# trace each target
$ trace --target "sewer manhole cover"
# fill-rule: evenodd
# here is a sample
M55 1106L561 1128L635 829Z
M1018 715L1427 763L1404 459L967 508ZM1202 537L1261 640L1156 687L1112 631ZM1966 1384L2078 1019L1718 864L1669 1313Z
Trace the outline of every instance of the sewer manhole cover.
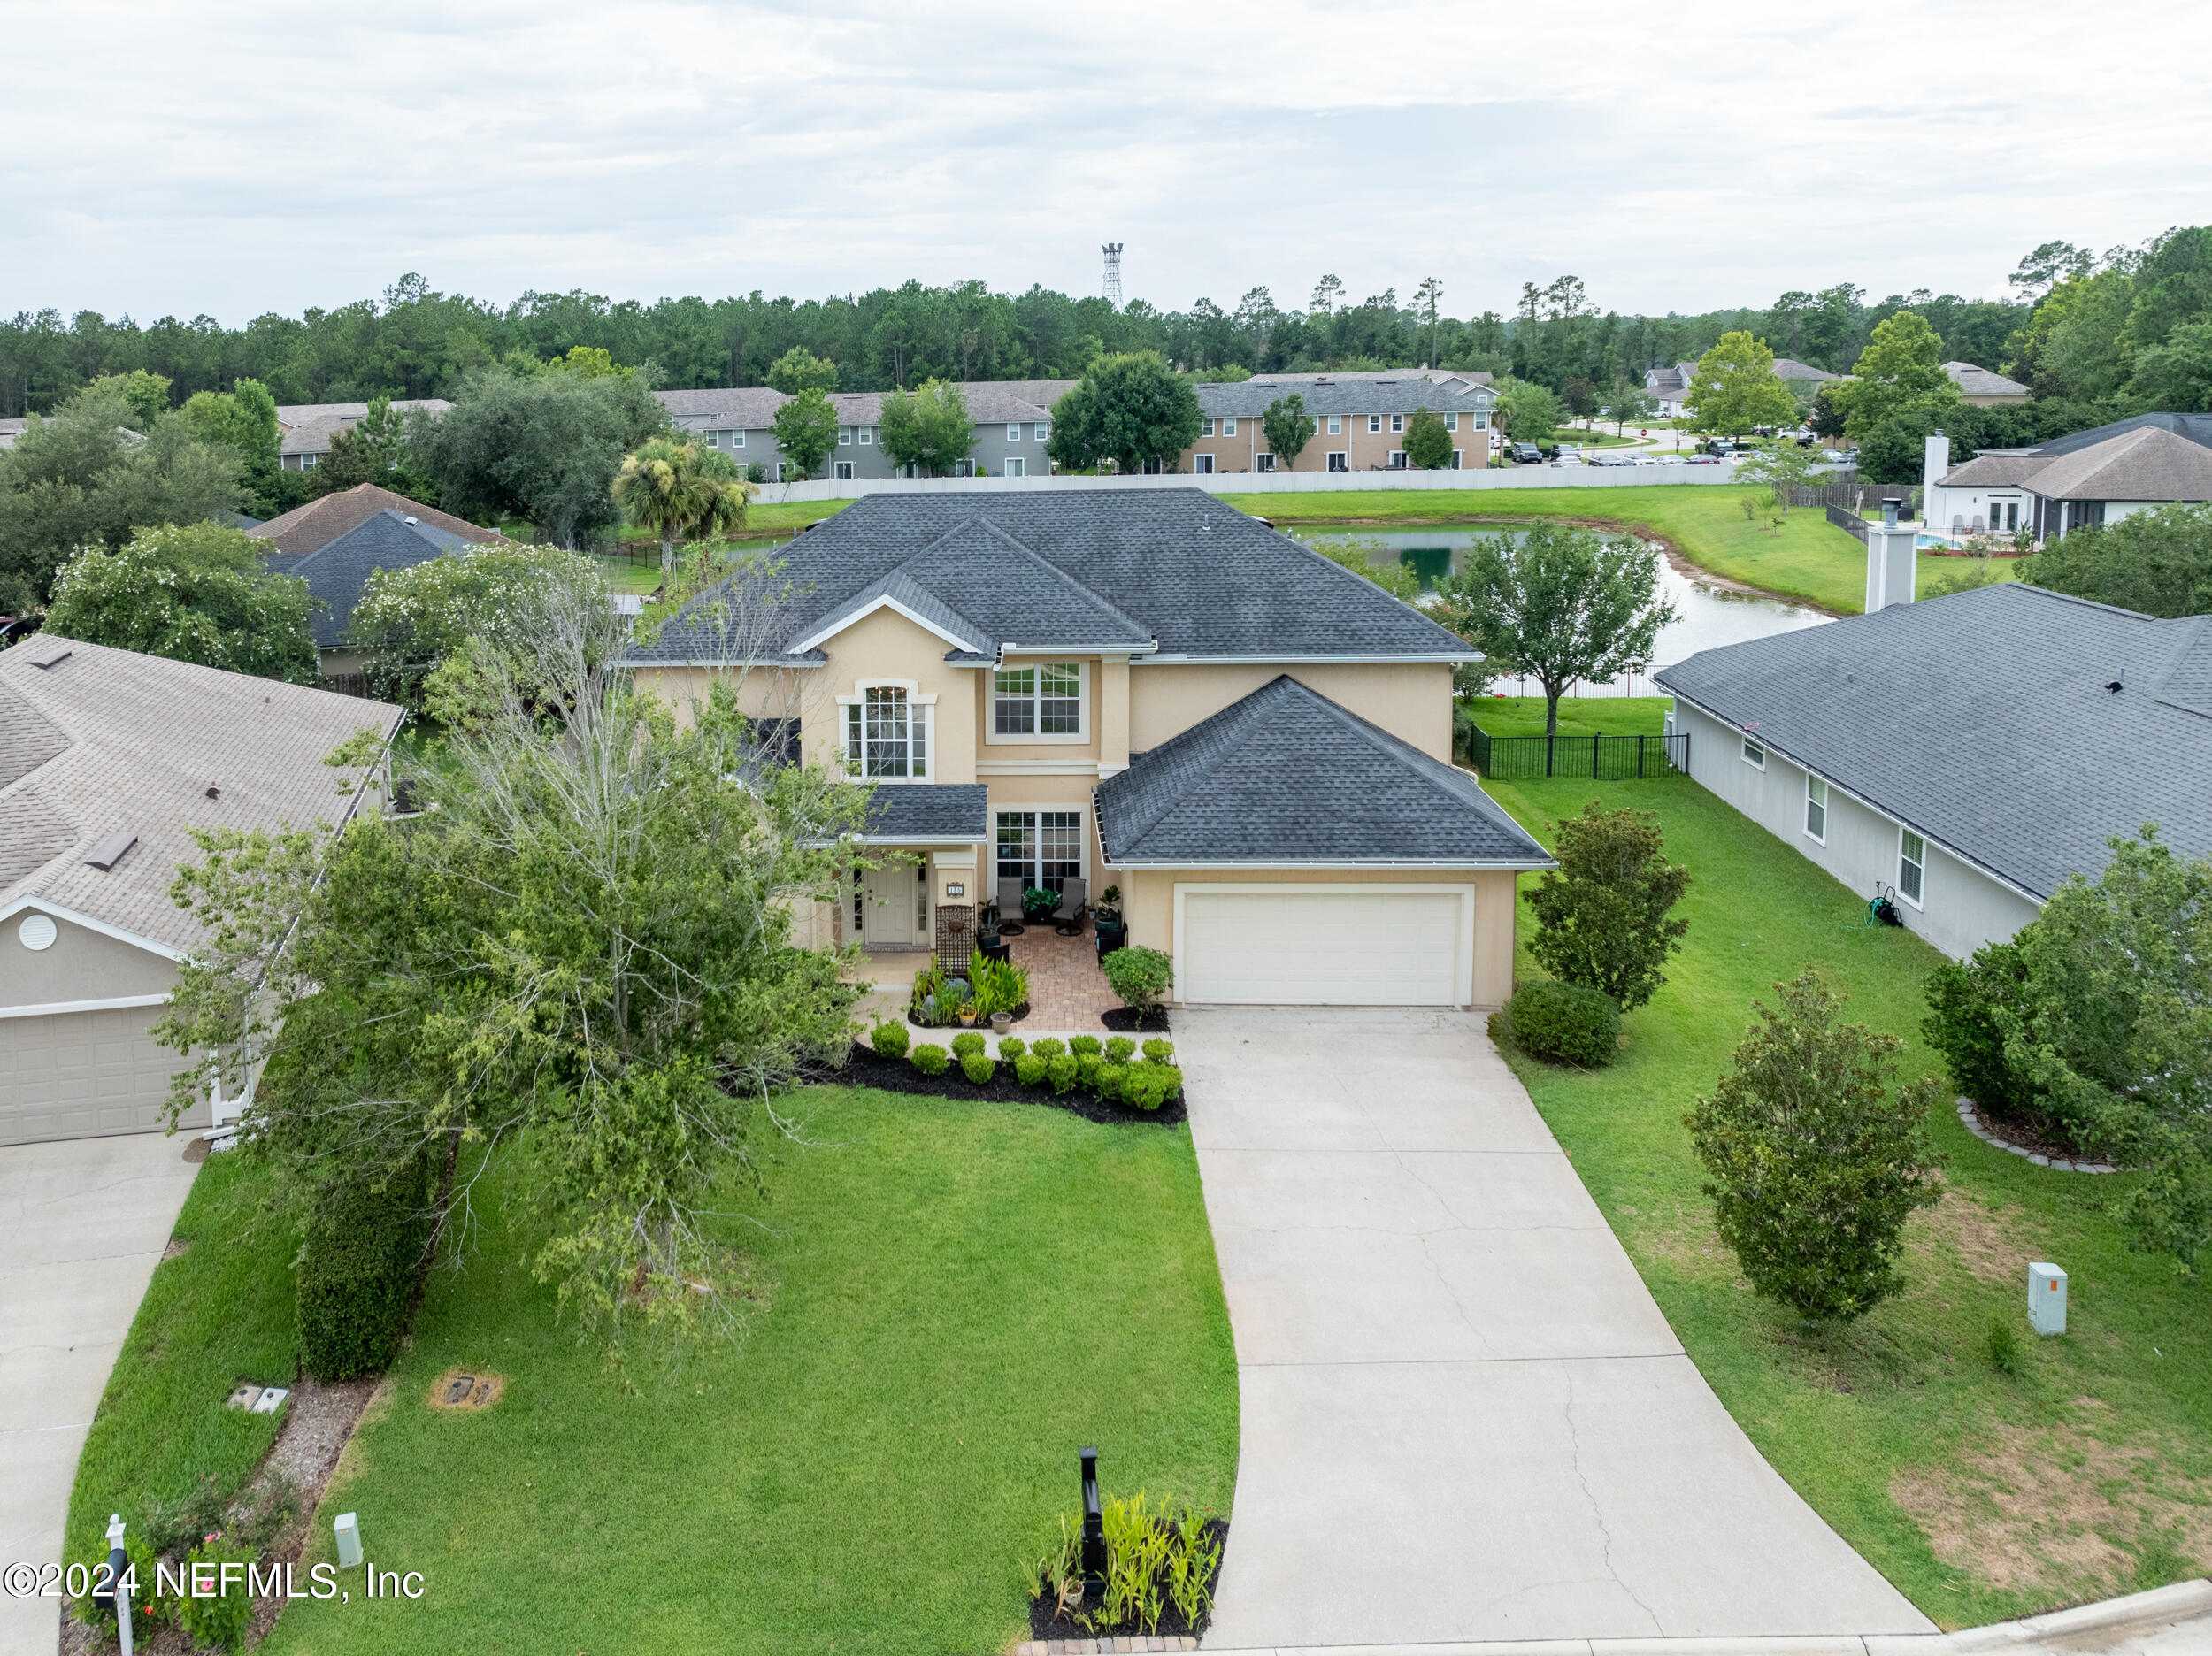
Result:
M479 1410L490 1407L503 1394L504 1376L485 1371L456 1369L448 1371L433 1383L427 1400L431 1407L444 1409Z

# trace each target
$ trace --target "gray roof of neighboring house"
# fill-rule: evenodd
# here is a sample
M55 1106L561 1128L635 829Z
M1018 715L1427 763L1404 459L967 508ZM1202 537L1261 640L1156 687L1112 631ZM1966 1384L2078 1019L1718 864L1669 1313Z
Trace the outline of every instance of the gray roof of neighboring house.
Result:
M864 842L900 843L935 842L979 843L990 839L989 791L987 784L939 784L879 783L873 788L862 833Z
M2162 620L2009 582L1700 653L1656 674L1657 682L1939 843L2039 898L2048 898L2070 873L2099 874L2109 855L2105 840L2153 821L2181 855L2212 855L2212 617Z
M1101 783L1094 794L1101 841L1109 862L1121 866L1237 862L1481 865L1525 869L1553 866L1550 855L1464 772L1438 761L1284 674L1158 747L1132 756L1128 770Z
M1007 642L1075 649L1143 649L1155 641L1162 658L1473 659L1476 653L1454 634L1370 582L1198 489L1133 492L1097 489L990 495L867 494L781 548L783 590L770 614L719 625L710 614L724 587L700 598L630 657L637 663L723 660L728 632L770 640L770 650L754 658L810 666L822 658L806 645L829 624L860 613L880 598L901 602L986 656ZM955 644L953 659L979 659Z
M2212 448L2160 426L2144 424L2087 445L2071 445L2062 450L1993 451L1948 471L1939 481L1947 487L2023 487L2047 499L2147 502L2212 501Z
M24 418L0 418L0 450L12 448L16 440L27 426L27 419Z
M1457 381L1439 383L1411 370L1386 375L1302 377L1263 375L1236 383L1199 385L1197 395L1202 413L1210 417L1257 417L1279 398L1298 395L1310 413L1323 415L1389 413L1430 409L1440 412L1476 411L1494 406L1497 395L1487 387L1471 387Z
M764 429L769 427L787 395L768 387L663 390L653 393L677 421L699 429ZM1049 420L1051 403L1076 384L1076 380L1023 380L997 382L961 382L960 388L973 419L979 424ZM841 425L872 425L879 422L883 392L831 392L830 398Z
M720 428L758 429L769 426L785 395L767 387L751 387L659 390L653 393L676 420Z
M279 406L280 456L328 453L332 436L339 430L347 429L366 416L370 404L353 402ZM440 414L449 411L453 404L443 398L392 399L390 406L396 412L423 410Z
M1794 359L1777 356L1773 364L1773 372L1786 381L1800 379L1823 383L1836 380L1841 377Z
M2167 431L2205 447L2212 447L2212 412L2187 413L2153 411L2042 442L2023 452L2053 455L2068 454L2139 429L2154 428Z
M1970 363L1955 361L1941 364L1943 369L1952 379L1962 395L2030 395L2030 387L1996 372Z
M504 539L498 531L483 527L375 485L365 483L318 498L247 531L252 538L274 542L268 551L297 557L317 550L371 517L388 509L472 541L493 544Z
M373 571L407 567L473 544L470 540L427 523L411 522L397 510L385 509L303 557L265 553L265 563L274 571L303 579L314 604L310 619L316 644L320 650L340 647Z
M0 652L0 909L28 895L174 950L190 949L202 935L196 923L168 896L177 867L199 856L189 829L303 827L342 820L350 808L323 757L365 725L375 725L388 740L403 714L396 706L78 641L51 632L35 635ZM118 832L137 836L137 844L104 872L82 860L99 842Z
M1997 451L1986 453L1947 471L1939 482L1944 487L1997 487L2023 486L2050 463L2050 456Z

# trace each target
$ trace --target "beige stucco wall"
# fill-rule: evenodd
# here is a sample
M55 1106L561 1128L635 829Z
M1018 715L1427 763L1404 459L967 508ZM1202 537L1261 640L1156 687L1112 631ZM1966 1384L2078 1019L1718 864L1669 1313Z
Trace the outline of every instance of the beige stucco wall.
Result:
M24 914L0 924L0 1007L57 1004L170 993L175 984L176 968L167 958L57 917L57 939L43 951L29 950L19 939Z
M1517 875L1508 870L1458 870L1440 869L1248 869L1107 870L1107 883L1118 882L1123 889L1130 943L1175 954L1173 893L1178 883L1279 885L1435 885L1470 883L1474 889L1473 1004L1486 1008L1502 1004L1512 993Z
M1130 746L1136 752L1153 748L1239 700L1283 673L1448 764L1451 757L1451 666L1448 663L1402 663L1207 665L1135 665L1131 670Z
M1359 471L1387 467L1392 451L1404 448L1404 433L1391 431L1391 413L1386 410L1379 414L1381 431L1370 433L1368 414L1340 416L1342 430L1331 435L1326 415L1319 417L1320 432L1309 438L1294 466L1278 464L1279 470L1314 472L1325 471L1330 451L1347 454L1347 469ZM1216 473L1240 473L1258 470L1256 456L1269 448L1261 418L1239 416L1233 435L1225 430L1225 418L1215 418L1212 435L1203 436L1180 456L1176 471L1192 473L1197 455L1211 455ZM1455 429L1447 430L1453 448L1460 451L1462 469L1479 469L1488 465L1490 424L1495 413L1463 410L1456 413Z

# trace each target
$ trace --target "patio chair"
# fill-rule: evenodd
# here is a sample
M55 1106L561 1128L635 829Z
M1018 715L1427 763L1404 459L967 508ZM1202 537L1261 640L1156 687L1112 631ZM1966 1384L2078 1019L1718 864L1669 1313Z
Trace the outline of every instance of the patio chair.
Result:
M1063 883L1060 893L1060 904L1051 916L1056 936L1081 936L1083 917L1086 911L1086 882L1079 878L1066 878Z
M1024 883L1019 878L1000 878L996 883L996 904L999 913L1001 936L1023 934L1025 928L1022 923Z

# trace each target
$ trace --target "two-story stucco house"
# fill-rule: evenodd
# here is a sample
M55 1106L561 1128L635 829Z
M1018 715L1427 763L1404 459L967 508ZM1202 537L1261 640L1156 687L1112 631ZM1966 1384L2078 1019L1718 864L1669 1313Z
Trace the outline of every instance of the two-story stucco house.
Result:
M1039 477L1052 475L1047 451L1052 403L1076 382L1071 380L964 383L960 387L973 423L971 454L953 470L958 476ZM677 429L726 454L740 465L760 464L768 482L792 480L772 424L787 395L764 387L728 389L683 389L656 392ZM818 474L833 480L886 479L902 473L881 447L882 392L830 394L838 425L837 441Z
M1069 879L1121 889L1131 940L1175 955L1177 998L1196 1002L1494 1005L1510 994L1517 874L1551 864L1545 851L1450 761L1452 670L1471 654L1463 640L1371 584L1200 491L1081 492L977 496L870 495L796 538L785 554L791 587L755 625L723 625L710 593L632 655L636 683L682 709L703 695L711 674L746 668L740 698L755 717L796 718L803 755L874 784L866 869L823 931L870 946L964 952L979 906L1004 878L1057 891Z
M1243 381L1202 384L1196 387L1202 417L1201 435L1174 469L1191 473L1362 471L1407 467L1403 433L1415 410L1432 409L1440 415L1454 442L1448 469L1480 469L1489 464L1496 395L1485 375L1457 376L1410 369L1343 375L1263 374ZM1273 452L1263 426L1264 412L1276 401L1297 395L1313 420L1313 433L1292 463Z

